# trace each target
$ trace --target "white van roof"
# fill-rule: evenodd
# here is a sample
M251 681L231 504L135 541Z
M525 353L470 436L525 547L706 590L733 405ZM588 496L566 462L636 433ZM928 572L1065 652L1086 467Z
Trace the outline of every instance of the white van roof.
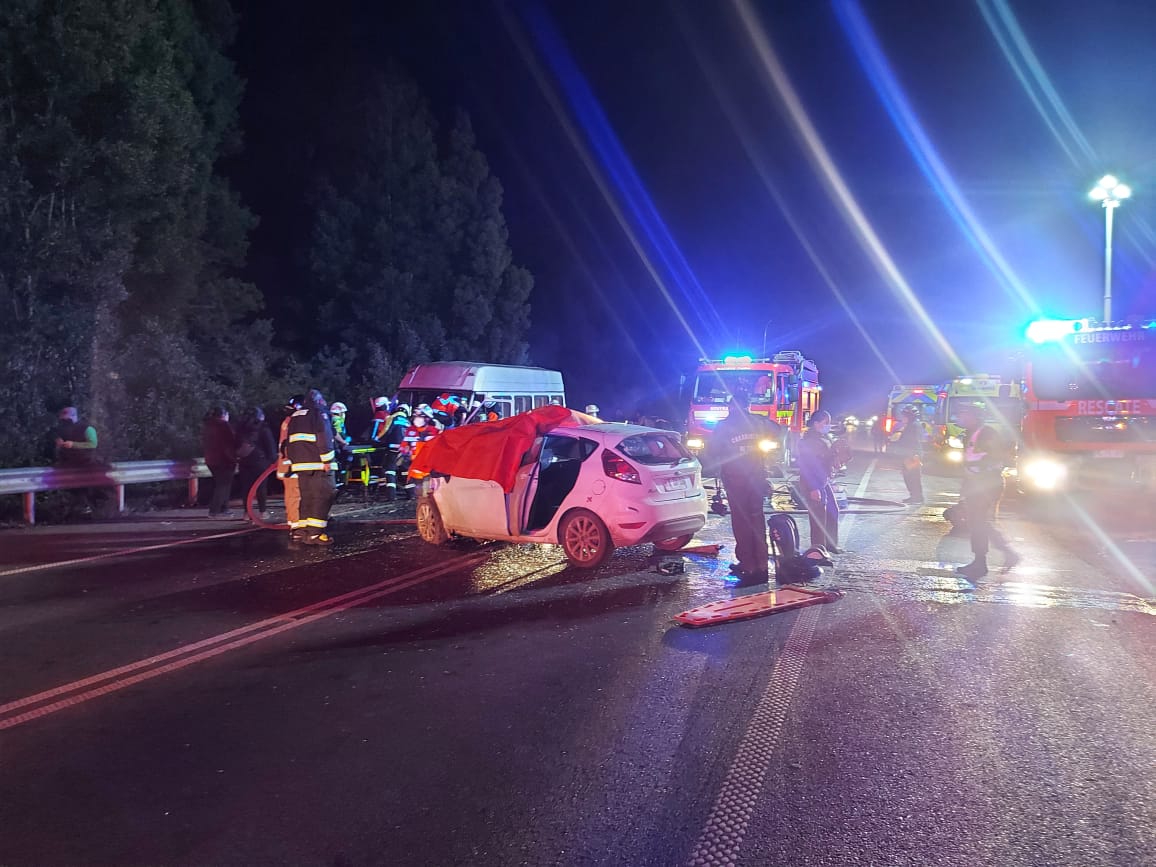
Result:
M402 378L399 389L442 390L479 392L486 394L521 393L560 393L564 392L562 374L558 371L535 367L491 364L472 362L448 361L417 365Z

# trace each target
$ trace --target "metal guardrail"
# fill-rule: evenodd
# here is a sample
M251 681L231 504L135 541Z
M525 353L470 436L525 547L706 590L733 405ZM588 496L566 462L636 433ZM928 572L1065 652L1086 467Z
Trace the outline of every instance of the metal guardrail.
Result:
M0 495L19 495L23 496L24 518L29 525L35 524L35 494L43 491L85 488L111 488L115 490L118 513L125 510L125 486L133 484L179 480L188 482L189 502L197 502L200 478L211 478L211 473L201 457L189 460L121 462L76 468L38 467L0 469ZM367 444L353 444L347 452L358 464L357 469L349 468L349 480L368 486L371 481L368 469L369 456L387 451L386 447Z
M23 495L24 520L30 525L35 523L35 494L42 491L85 488L110 488L115 489L118 513L125 509L125 486L132 484L179 480L187 481L190 501L196 502L199 478L207 478L212 475L201 457L192 460L123 462L75 468L39 467L0 469L0 494Z

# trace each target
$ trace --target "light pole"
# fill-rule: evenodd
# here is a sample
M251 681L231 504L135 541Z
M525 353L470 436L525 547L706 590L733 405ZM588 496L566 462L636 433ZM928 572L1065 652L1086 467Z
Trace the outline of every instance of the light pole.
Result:
M767 335L767 331L770 325L774 318L768 319L764 327L763 341L762 348L762 353L760 357L764 359L767 357L766 353Z
M1113 213L1120 203L1131 196L1131 187L1122 183L1114 175L1104 175L1090 193L1092 199L1101 202L1105 212L1105 248L1104 271L1104 323L1111 323L1111 288Z

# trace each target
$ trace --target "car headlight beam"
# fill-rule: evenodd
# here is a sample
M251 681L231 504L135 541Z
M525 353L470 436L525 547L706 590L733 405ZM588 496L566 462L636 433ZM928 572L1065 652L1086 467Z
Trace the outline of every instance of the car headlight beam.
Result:
M1029 459L1022 465L1019 475L1033 487L1039 490L1055 490L1063 485L1068 473L1067 468L1064 464L1051 458L1038 457Z

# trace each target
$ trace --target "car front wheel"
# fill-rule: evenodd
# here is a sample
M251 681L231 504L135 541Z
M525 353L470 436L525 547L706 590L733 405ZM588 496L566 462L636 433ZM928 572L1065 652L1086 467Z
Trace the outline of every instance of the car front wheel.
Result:
M423 495L419 499L416 509L416 521L419 534L424 541L433 544L443 544L449 540L449 534L446 530L436 503L431 495Z
M677 551L686 546L693 539L693 534L687 534L668 539L653 542L655 548L660 551L669 552Z
M558 533L559 541L568 559L576 566L583 568L593 568L603 563L614 549L606 526L594 513L580 509L568 513L560 523Z

